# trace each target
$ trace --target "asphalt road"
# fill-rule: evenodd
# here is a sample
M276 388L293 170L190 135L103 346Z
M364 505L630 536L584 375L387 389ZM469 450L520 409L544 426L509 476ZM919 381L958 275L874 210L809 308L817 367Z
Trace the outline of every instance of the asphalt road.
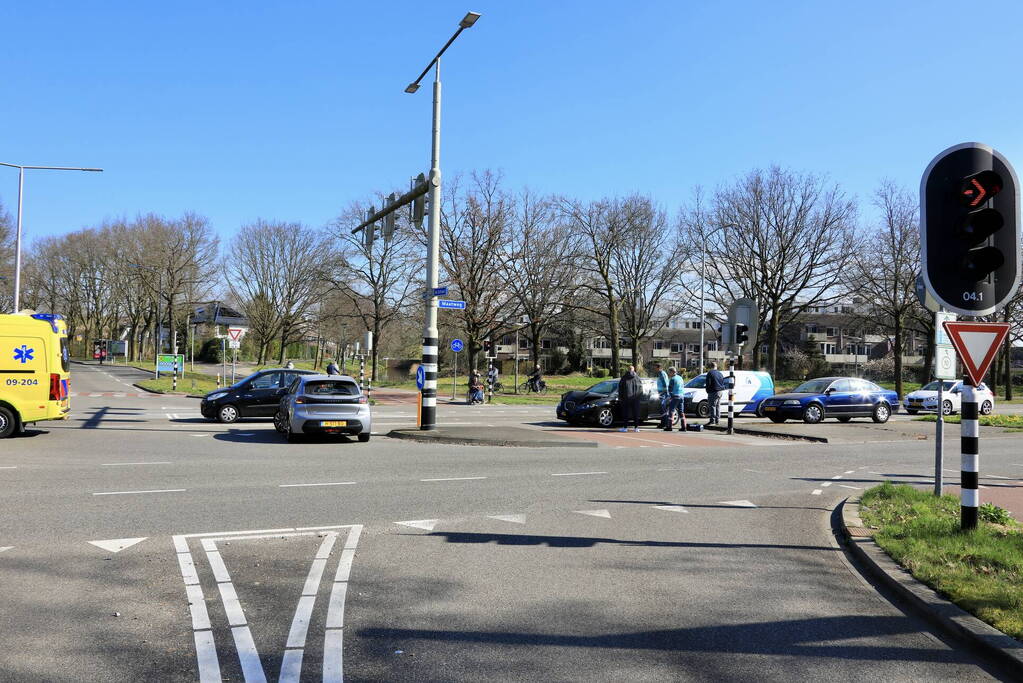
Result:
M0 586L1 680L27 681L250 680L365 680L793 680L978 680L1005 676L957 644L943 642L916 616L902 612L861 577L832 539L831 512L842 498L884 479L926 483L933 472L931 443L815 445L724 435L711 445L652 431L590 449L535 449L438 446L374 437L370 443L322 441L286 445L267 421L220 425L199 420L195 399L136 395L137 370L74 366L74 392L127 394L72 398L73 420L47 424L0 445ZM984 439L981 470L989 487L1023 476L1018 436ZM442 407L440 422L542 423L550 408ZM376 432L415 422L409 405L376 408Z

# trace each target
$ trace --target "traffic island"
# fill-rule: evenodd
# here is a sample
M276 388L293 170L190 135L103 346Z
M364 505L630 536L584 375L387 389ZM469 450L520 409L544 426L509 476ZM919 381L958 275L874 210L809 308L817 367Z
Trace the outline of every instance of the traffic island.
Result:
M897 562L875 541L874 536L885 532L861 520L861 498L845 499L840 507L841 523L840 533L845 546L867 572L911 607L945 633L974 646L1000 664L1015 672L1023 671L1023 642L988 624L964 610L915 577ZM934 581L947 593L955 593L955 588L935 577ZM935 505L957 510L958 502L952 499ZM961 536L953 539L953 544L969 542L967 538ZM1011 615L1005 623L1011 628L1016 627ZM968 554L964 559L972 561L977 559ZM953 531L948 534L950 538L958 535ZM926 564L924 560L914 564ZM963 596L969 602L971 596ZM956 564L950 560L946 564Z
M765 428L741 426L733 426L733 434L747 435L787 440L801 441L815 443L829 443L829 437L801 433L793 431L787 431L773 430L769 428ZM710 431L723 432L727 432L727 425L716 424L714 425L705 425L704 429Z
M469 426L463 427L452 426L426 431L415 428L397 429L390 431L387 436L393 438L410 440L427 443L487 446L542 448L552 448L573 447L594 448L598 446L597 442L562 436L527 428L510 426L482 427Z

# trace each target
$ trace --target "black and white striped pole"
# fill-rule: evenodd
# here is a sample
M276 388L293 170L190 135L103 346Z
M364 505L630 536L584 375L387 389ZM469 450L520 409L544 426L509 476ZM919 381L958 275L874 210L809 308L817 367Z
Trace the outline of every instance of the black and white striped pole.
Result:
M488 392L487 403L492 403L493 395L493 379L494 357L488 355L487 389ZM488 348L492 345L488 344Z
M730 354L729 359L728 403L727 408L727 434L733 434L734 420L734 395L735 379L734 364L735 366L734 356Z
M359 358L359 371L360 389L365 396L366 392L365 362L365 355L360 353Z
M967 376L963 379L961 411L961 530L974 530L978 525L979 494L979 439L978 406L975 387L971 378Z
M172 391L177 391L178 366L177 354L174 358L173 368L172 387Z

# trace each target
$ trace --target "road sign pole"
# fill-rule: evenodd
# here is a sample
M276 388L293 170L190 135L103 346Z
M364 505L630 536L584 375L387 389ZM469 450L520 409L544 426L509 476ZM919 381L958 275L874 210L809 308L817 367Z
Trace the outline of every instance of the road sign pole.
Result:
M452 385L452 400L453 402L456 398L457 368L457 362L458 354L453 352L454 361L453 362Z
M492 403L493 395L493 379L492 381L493 374L494 362L494 357L488 356L488 369L487 378L488 398L487 403Z
M729 355L729 380L728 401L727 424L727 434L733 434L734 422L734 397L735 375L734 367L735 363L733 355ZM739 346L738 351L741 355L741 346Z
M177 356L175 353L173 365L172 390L176 392L177 388L178 370L178 363Z
M440 77L440 60L437 58L433 91L433 102L431 164L429 175L429 228L427 260L427 280L424 287L430 292L438 286L440 235L441 174L439 157L440 153L441 82ZM434 430L436 426L436 405L438 358L437 300L435 296L426 298L422 353L422 362L426 375L422 390L421 423L420 430Z
M234 384L236 380L236 375L237 353L237 349L232 349L232 384Z
M961 419L961 530L974 530L978 524L979 492L979 441L978 408L975 388L971 377L964 376L962 392Z
M937 412L935 442L935 466L934 489L934 495L939 497L942 493L943 487L943 431L944 423L943 400L943 392L944 380L938 377Z

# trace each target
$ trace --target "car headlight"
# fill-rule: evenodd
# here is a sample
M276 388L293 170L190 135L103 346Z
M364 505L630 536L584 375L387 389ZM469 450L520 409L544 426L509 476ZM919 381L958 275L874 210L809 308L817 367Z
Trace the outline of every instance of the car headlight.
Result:
M800 401L795 399L791 399L789 400L785 400L782 405L800 405Z
M218 392L207 396L207 401L213 401L227 396L229 392Z

